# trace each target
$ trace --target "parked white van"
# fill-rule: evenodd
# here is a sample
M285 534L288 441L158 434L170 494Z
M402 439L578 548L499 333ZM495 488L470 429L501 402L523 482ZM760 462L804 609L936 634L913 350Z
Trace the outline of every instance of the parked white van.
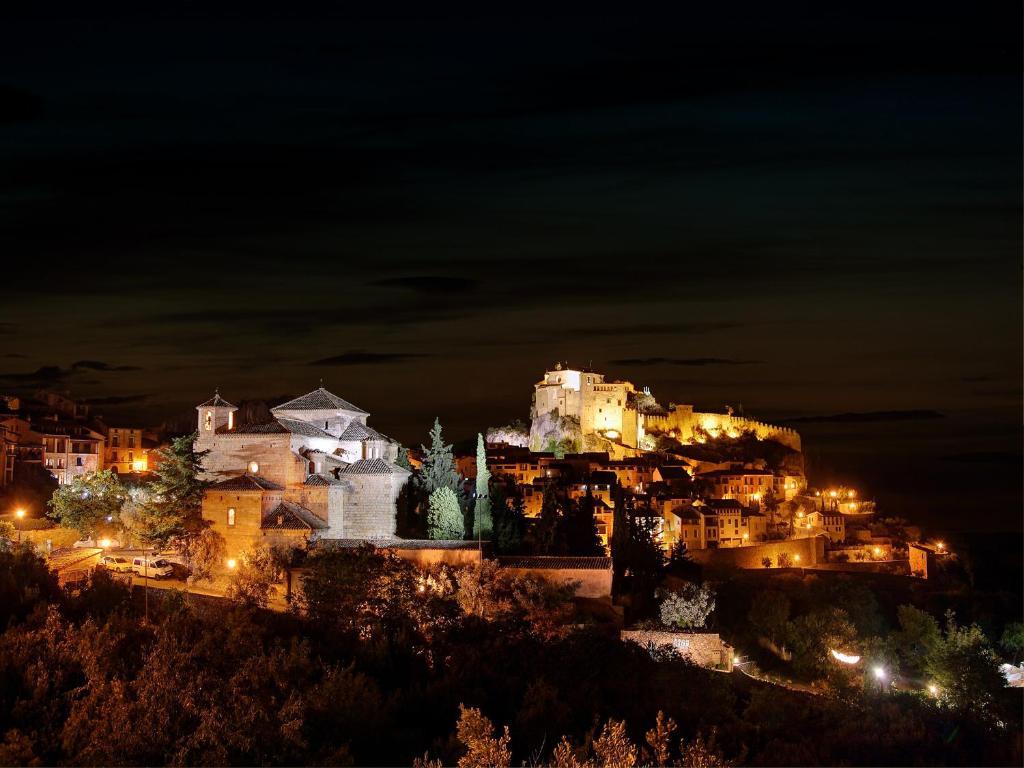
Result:
M141 557L134 557L132 561L132 571L137 575L143 576L144 575L153 578L164 578L173 575L173 569L170 563L166 560L162 558L145 558Z

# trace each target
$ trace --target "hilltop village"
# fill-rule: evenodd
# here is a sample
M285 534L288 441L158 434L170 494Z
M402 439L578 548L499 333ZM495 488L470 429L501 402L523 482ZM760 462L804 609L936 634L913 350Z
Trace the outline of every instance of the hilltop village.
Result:
M939 544L922 542L919 529L905 524L894 531L875 520L875 505L852 488L808 487L798 432L731 412L702 412L687 404L661 404L648 389L560 363L545 372L533 389L529 421L485 430L481 454L451 452L450 486L464 521L464 537L457 526L443 537L447 549L463 538L502 555L576 554L564 546L538 544L534 529L545 526L546 508L565 518L571 505L585 506L600 547L587 550L587 555L610 555L617 519L640 519L666 557L684 552L698 562L755 568L834 563L904 563L908 571L924 575L929 557L943 553ZM229 560L258 544L306 547L321 542L369 541L398 549L440 540L427 524L429 504L422 492L437 490L416 482L427 458L422 450L410 450L370 427L366 411L321 387L270 409L259 419L238 420L239 409L218 393L196 407L194 450L202 455L203 520L224 539ZM5 397L0 429L5 448L0 454L0 490L13 485L17 467L24 478L42 470L62 487L100 471L143 480L156 468L169 441L137 425L111 424L68 397L42 391L31 398ZM514 544L491 522L484 528L471 522L477 499L500 500L523 518L512 525Z

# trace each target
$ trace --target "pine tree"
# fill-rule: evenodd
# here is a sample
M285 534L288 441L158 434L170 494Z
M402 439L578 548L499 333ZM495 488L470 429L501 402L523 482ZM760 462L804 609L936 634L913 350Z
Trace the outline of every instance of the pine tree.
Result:
M395 465L411 472L413 468L409 460L408 451L403 444L398 443L396 449L396 454Z
M201 515L203 497L209 482L202 479L202 462L208 451L194 451L194 442L197 436L193 434L174 439L170 446L159 450L159 461L154 471L154 478L150 489L150 500L140 511L139 519L146 531L142 535L143 540L153 544L163 544L177 536L188 558L193 543L206 526Z
M474 537L489 540L493 537L494 531L492 516L490 496L490 473L487 466L485 443L482 434L478 434L478 440L476 462L476 497L474 509Z
M561 515L561 504L554 484L549 482L545 487L542 502L541 511L533 528L534 546L538 554L546 555L551 554L557 549L557 541L559 530L559 519Z
M446 487L441 487L434 490L430 495L428 500L429 508L427 518L427 526L429 538L437 540L460 540L464 538L464 518L454 491Z
M447 488L457 494L460 489L460 479L456 469L451 445L444 442L440 420L436 418L430 433L431 447L421 446L424 454L424 458L419 477L425 492L428 496L440 488Z

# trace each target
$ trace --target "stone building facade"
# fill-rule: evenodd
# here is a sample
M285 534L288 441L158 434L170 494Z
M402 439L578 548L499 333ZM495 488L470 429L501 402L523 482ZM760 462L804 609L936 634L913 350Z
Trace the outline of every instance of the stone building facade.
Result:
M604 374L590 370L564 367L559 363L535 384L531 417L530 448L535 451L548 450L552 440L557 442L564 437L580 442L576 450L614 450L610 447L644 448L648 443L644 436L664 434L687 445L723 435L735 437L750 431L760 439L775 441L797 452L801 450L800 436L795 430L728 413L695 412L692 405L673 405L667 409L657 404L649 390L639 389L630 381L608 381Z
M234 415L237 408L217 395L197 407L198 433L194 448L207 452L203 462L205 478L213 482L204 496L203 516L227 542L227 558L235 558L255 543L304 543L314 539L377 539L395 536L396 499L410 472L395 465L399 445L365 424L370 414L322 388L271 409L272 419L266 423L237 425Z

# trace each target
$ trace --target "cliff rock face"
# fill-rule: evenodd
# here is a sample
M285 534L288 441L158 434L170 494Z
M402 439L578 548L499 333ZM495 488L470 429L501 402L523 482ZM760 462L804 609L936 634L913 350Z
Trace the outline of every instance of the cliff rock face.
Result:
M511 446L526 447L530 446L530 431L524 423L517 422L512 424L499 427L493 427L488 429L485 436L486 442L489 444L504 443Z
M568 453L579 451L582 445L582 435L579 419L569 416L559 416L557 409L546 413L536 414L532 420L529 438L529 446L532 451L562 451Z

